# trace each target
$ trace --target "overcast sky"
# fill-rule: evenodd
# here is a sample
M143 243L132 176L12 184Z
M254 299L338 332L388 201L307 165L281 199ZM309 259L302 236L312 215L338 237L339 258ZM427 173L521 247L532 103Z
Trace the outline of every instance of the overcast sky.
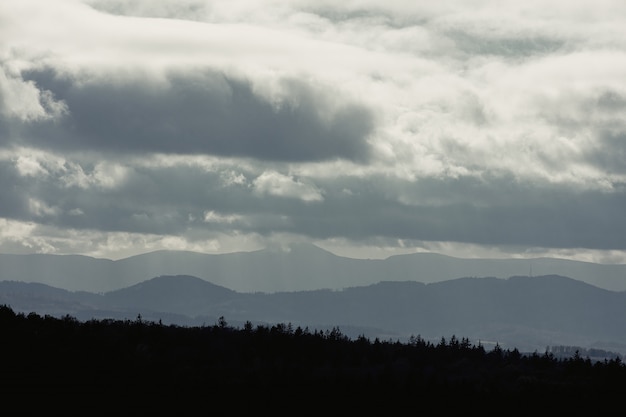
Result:
M552 256L608 263L626 263L626 2L621 0L503 1L472 0L442 1L116 0L3 0L0 4L0 253L77 253L114 259L163 248L217 253L253 249L295 241L311 241L342 255L381 258L396 253L431 251L466 257Z

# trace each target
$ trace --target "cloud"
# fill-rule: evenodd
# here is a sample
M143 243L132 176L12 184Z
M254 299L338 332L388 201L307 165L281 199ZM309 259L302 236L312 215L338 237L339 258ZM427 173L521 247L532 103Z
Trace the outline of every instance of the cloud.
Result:
M267 194L273 196L293 198L299 199L306 202L322 201L324 198L322 192L313 184L307 184L300 181L289 176L272 171L263 173L253 181L254 192L261 195Z
M1 166L6 185L0 217L78 231L110 235L125 233L134 235L175 236L189 242L220 234L231 238L246 236L258 243L259 235L269 239L276 235L303 236L318 240L346 239L352 242L371 242L381 238L388 242L463 242L471 245L558 248L584 247L608 250L626 247L626 225L618 219L626 201L623 192L588 190L554 184L530 184L500 177L482 178L460 177L456 179L422 178L416 181L370 174L364 179L343 175L312 179L252 166L239 173L242 178L254 178L250 181L224 181L242 167L222 161L216 166L174 164L170 166L148 164L128 166L122 164L126 179L107 189L93 181L88 187L68 186L62 170L51 170L45 175L31 175L30 171L19 172L16 160L4 160Z
M218 213L213 210L209 210L204 212L204 216L203 218L204 222L209 223L223 223L232 224L243 220L242 216L231 214L225 215Z
M0 5L0 217L14 232L1 238L18 250L79 251L70 238L96 242L86 251L100 254L140 251L132 246L211 249L256 247L271 239L310 239L358 247L370 245L401 250L438 248L459 253L553 253L626 260L625 224L621 212L626 203L625 134L626 83L625 6L617 1L494 2L482 0L429 3L420 2L228 1L61 0L57 2L26 0Z
M23 122L43 121L56 118L66 113L67 109L66 105L62 102L55 100L52 94L49 90L41 90L31 81L25 81L18 75L10 74L0 64L0 113L7 120L16 119Z
M36 85L64 104L65 114L48 121L24 123L13 121L15 133L10 139L20 145L59 150L92 151L111 153L147 153L204 154L245 157L281 161L313 161L338 158L363 161L369 156L368 139L374 128L374 118L369 109L357 103L332 103L329 92L317 90L297 80L286 80L281 83L285 96L271 100L257 93L249 82L212 71L168 74L165 80L150 80L143 77L132 77L114 82L92 78L80 82L71 78L64 78L50 71L32 71L26 75L28 85Z
M100 11L117 15L158 18L180 19L191 20L201 20L206 18L211 9L208 1L202 0L162 0L158 1L150 0L135 0L131 1L121 0L90 0L86 3Z

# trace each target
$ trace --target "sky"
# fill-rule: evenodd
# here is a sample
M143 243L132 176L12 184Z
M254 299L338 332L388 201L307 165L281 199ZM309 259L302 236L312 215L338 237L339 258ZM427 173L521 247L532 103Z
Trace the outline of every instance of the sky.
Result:
M163 249L219 253L285 246L292 242L311 242L344 256L380 258L399 253L436 252L462 257L558 257L604 263L626 263L626 3L620 0L491 1L485 0L418 1L232 0L3 0L0 4L0 253L80 254L112 259Z

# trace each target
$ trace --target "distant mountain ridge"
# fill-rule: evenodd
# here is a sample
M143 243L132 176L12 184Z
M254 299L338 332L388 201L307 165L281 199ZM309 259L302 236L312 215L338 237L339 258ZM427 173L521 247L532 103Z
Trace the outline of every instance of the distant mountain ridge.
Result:
M157 251L114 261L75 255L46 255L42 254L22 255L0 254L0 280L44 283L56 287L74 291L106 292L127 287L160 275L186 275L198 277L239 292L268 292L337 289L372 284L382 281L415 281L428 283L473 276L506 278L516 275L544 275L556 274L573 278L601 288L617 291L626 291L626 265L607 265L551 258L523 259L466 259L431 253L421 253L392 256L386 259L355 259L337 256L311 244L295 244L286 250L266 249L257 251L222 254L209 254L175 251Z
M474 342L495 343L528 351L543 351L547 345L572 345L607 348L626 353L626 292L609 291L566 277L552 275L539 277L517 276L506 279L468 277L428 284L408 281L390 281L339 290L320 290L268 293L240 293L193 276L160 276L129 287L101 294L67 291L40 284L0 281L0 304L7 304L17 311L57 315L68 314L82 320L94 318L118 318L133 319L140 316L147 320L184 325L214 324L221 315L230 322L241 325L246 321L268 323L291 323L295 326L322 328L340 327L345 333L355 337L360 334L372 337L407 339L412 334L432 339L454 336L471 338Z

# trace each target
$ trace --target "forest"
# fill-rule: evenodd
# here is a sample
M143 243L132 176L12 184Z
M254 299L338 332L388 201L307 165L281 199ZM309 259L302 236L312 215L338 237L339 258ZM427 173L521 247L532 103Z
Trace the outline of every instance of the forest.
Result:
M58 317L13 311L9 305L0 306L1 355L2 365L0 388L4 407L15 410L14 415L246 415L270 414L275 415L456 415L461 413L475 415L579 415L607 411L621 405L626 387L626 367L620 358L594 361L577 353L567 358L558 358L549 352L520 353L517 349L485 348L457 335L451 335L433 343L415 334L408 342L346 337L338 327L323 331L284 324L231 326L223 316L214 324L190 327L143 320L140 315L134 320L95 319L80 321L69 315Z

